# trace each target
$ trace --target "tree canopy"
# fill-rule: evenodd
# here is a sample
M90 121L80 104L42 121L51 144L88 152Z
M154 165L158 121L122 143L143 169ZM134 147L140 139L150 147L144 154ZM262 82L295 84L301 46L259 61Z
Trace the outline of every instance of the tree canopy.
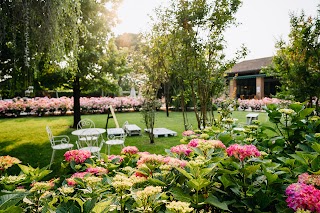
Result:
M153 67L150 72L156 72L158 77L156 79L154 73L151 75L153 80L162 78L162 82L167 86L171 85L172 91L176 91L175 95L180 101L182 110L184 110L188 101L191 102L197 118L199 128L206 126L214 121L213 114L207 113L212 110L211 98L215 96L220 95L224 87L224 72L240 57L245 53L245 48L241 49L235 59L227 60L224 51L226 47L226 42L223 34L230 25L235 24L235 14L241 5L241 1L235 0L209 1L205 0L183 1L184 0L176 1L172 0L169 7L161 7L156 10L156 15L153 20L154 22L152 30L147 36L146 43L150 46L150 51L149 55L152 59ZM185 127L188 128L187 118L185 117Z
M77 18L80 13L79 5L73 1L13 1L5 0L0 2L0 19L1 23L0 34L0 77L1 91L2 95L10 97L23 95L24 90L30 86L36 86L41 87L41 83L37 78L41 79L42 73L47 73L52 77L58 78L56 71L61 60L73 50L77 48L77 39L73 39L77 32ZM60 81L51 81L55 83Z
M290 16L290 29L289 39L288 43L283 40L278 41L276 45L277 49L277 52L273 59L273 65L266 70L268 74L272 75L279 79L282 85L281 90L281 94L286 98L291 98L302 102L309 100L310 104L312 103L312 99L316 98L317 101L320 97L320 89L319 85L320 73L320 5L318 8L318 13L316 17L307 16L303 11L299 14L292 13Z

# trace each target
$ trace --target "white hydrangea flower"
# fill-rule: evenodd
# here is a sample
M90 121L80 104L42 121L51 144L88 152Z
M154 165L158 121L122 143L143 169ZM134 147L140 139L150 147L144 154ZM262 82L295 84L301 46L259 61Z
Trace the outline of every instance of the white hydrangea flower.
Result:
M172 202L166 205L166 208L174 212L179 213L189 213L193 211L193 209L194 208L190 207L190 203L178 201L172 201Z

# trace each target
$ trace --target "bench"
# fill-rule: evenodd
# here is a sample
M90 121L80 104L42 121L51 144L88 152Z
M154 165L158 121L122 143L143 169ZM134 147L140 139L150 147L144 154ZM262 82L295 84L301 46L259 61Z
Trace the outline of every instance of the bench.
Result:
M154 128L153 131L154 137L156 138L160 136L168 137L169 136L177 136L177 132L164 128ZM145 129L145 133L146 132L150 133L150 129Z
M124 127L124 129L129 136L136 135L141 135L141 128L135 124L125 124Z
M257 113L250 113L246 115L246 120L247 118L246 122L248 125L252 124L252 120L258 120L258 118L259 114Z

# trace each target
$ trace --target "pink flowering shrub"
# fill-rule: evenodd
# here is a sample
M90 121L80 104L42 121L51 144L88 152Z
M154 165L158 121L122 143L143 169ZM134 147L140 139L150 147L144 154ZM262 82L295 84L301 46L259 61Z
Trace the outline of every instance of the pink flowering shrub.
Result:
M18 164L22 162L17 158L13 157L6 155L8 156L0 156L0 172L5 170L9 168L10 166L11 168L14 164Z
M224 149L226 149L226 146L221 142L223 141L217 140L212 140L196 139L192 139L188 144L189 147L196 147L206 149L212 148L213 149L219 148Z
M66 179L68 185L70 186L74 186L76 185L76 181L75 178L83 179L86 175L90 175L92 173L86 172L76 172L78 173L74 173L71 177Z
M138 153L139 151L137 147L133 146L126 146L128 147L124 147L121 152L121 154L126 154L133 155Z
M187 162L188 161L178 159L176 158L171 157L167 156L168 157L163 158L163 163L167 165L169 165L175 167L179 167L184 168L186 166Z
M320 190L316 188L316 187L312 185L308 185L304 183L293 183L286 188L286 192L285 192L287 197L286 201L289 207L296 211L296 210L300 209L305 210L309 210L313 212L320 212Z
M73 161L78 164L80 164L84 162L89 158L91 157L91 152L86 150L69 150L71 151L67 151L64 155L66 161L69 162Z
M308 210L314 212L320 212L320 188L319 190L320 182L320 175L310 175L307 173L303 173L298 176L298 182L292 184L287 187L285 192L287 197L286 201L288 206L289 207L296 211L297 210L299 209L304 210Z
M175 153L179 155L182 155L189 156L192 151L192 149L190 149L188 145L182 144L180 145L176 145L178 146L171 147L170 151L173 153Z
M124 158L122 156L116 155L109 155L108 158L109 161L117 161L117 163L119 163L123 162Z
M151 166L155 166L163 164L163 158L165 158L161 155L151 154L144 154L146 155L142 155L139 160L138 159L137 166L138 168L144 165Z
M270 98L266 97L262 99L238 99L237 102L239 106L239 109L246 110L244 109L261 110L264 109L262 108L269 104L286 105L290 103L290 101L278 99L276 98ZM216 98L218 99L213 99L213 103L217 105L218 107L222 107L223 105L226 101L226 99L220 98Z
M188 144L189 147L197 147L200 140L203 140L201 139L194 139L190 140L190 142Z
M188 136L195 135L195 132L192 130L187 130L183 132L182 131L182 136Z
M313 174L311 175L307 173L303 173L298 176L298 182L300 183L309 184L317 186L320 186L320 175L313 175Z
M226 146L221 142L223 141L217 140L207 140L206 143L210 144L212 148L217 148L226 149Z
M90 167L86 169L86 172L96 175L101 175L106 174L108 173L108 169L101 167Z
M40 116L46 113L50 113L51 115L58 114L63 114L73 109L73 97L70 98L66 97L55 98L41 97L36 97L34 98L14 98L11 100L0 100L0 115L13 114L20 115L21 112L32 113ZM80 109L82 113L100 113L105 112L111 105L116 109L120 108L123 109L127 109L134 108L135 110L141 106L143 102L143 98L121 97L117 97L113 98L109 97L80 97Z
M245 158L252 157L259 157L261 154L256 147L257 146L251 145L244 145L234 144L230 146L226 149L228 156L232 156L241 161L244 161Z

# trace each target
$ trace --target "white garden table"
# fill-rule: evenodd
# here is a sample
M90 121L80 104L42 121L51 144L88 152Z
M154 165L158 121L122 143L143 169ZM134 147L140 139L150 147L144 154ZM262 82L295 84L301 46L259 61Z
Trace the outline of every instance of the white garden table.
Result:
M115 135L113 136L117 136L125 134L124 130L121 128L111 128L107 129L107 132L108 136Z

